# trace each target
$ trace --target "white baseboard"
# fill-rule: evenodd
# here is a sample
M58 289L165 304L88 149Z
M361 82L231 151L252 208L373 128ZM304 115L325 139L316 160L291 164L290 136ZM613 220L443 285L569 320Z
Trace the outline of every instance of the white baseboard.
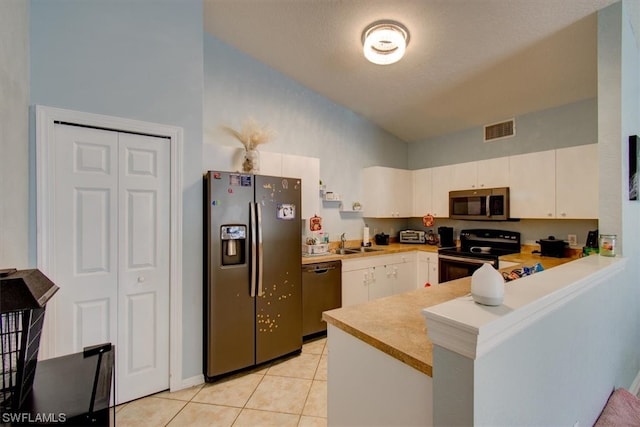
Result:
M198 385L204 383L204 376L202 375L197 375L192 377L188 378L182 380L179 385L178 388L169 390L172 392L178 391L184 389Z
M639 371L631 385L628 391L637 396L640 396L640 371Z

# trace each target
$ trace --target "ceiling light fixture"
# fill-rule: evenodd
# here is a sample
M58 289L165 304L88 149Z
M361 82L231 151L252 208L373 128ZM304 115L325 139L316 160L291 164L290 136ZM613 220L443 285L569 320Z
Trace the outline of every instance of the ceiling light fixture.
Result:
M369 25L364 31L362 35L363 48L364 56L371 62L375 64L384 65L392 64L400 60L403 56L409 41L409 32L405 26L395 21L378 21Z

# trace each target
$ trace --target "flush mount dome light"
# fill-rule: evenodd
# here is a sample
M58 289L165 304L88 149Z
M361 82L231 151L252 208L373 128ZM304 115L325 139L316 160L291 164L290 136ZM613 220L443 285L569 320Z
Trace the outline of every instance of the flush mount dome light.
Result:
M377 21L368 26L364 31L362 35L363 49L364 55L370 62L381 65L386 65L394 63L400 60L404 55L409 39L409 31L401 24L394 21Z

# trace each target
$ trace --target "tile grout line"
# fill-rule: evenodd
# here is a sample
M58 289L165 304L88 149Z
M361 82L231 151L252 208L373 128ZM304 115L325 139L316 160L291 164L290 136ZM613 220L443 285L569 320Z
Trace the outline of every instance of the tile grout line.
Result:
M253 408L247 408L246 406L253 396L257 390L260 385L264 380L268 371L272 365L273 364L269 363L269 366L265 368L264 373L262 377L244 403L242 407L235 418L231 424L231 427L233 427L244 410L247 409L251 410Z
M164 424L165 427L169 425L186 407L187 405L190 401L183 401L184 404L183 405L180 410L175 413L169 420L169 421Z
M314 372L313 378L311 379L311 383L303 404L302 407L298 423L299 424L303 415L304 411L304 409L309 398L309 396L313 387L313 382L315 381L315 377L317 373L320 363L321 359L321 355L319 356L315 371Z
M184 406L179 410L169 422L165 424L165 427L167 427L183 410L187 407L189 403L196 403L198 402L193 402L193 400L204 388L206 384L206 380L205 383L199 387L199 390L190 397L189 400L185 401L185 402Z
M314 381L321 381L316 379L321 361L327 346L327 342L325 341L318 355L318 359L312 378L310 379L311 383L309 389L306 394L302 408L299 414L294 414L285 412L264 410L265 409L254 409L256 410L266 412L288 414L297 416L299 425L302 420L304 409L308 401ZM269 369L274 365L270 364L261 375L262 377L241 408L233 406L228 406L230 408L238 408L240 410L234 419L231 425L233 426L237 421L244 409L255 410L246 406L256 392L258 388L262 383L267 375ZM165 425L165 427L169 424L186 408L189 403L202 403L200 402L194 402L193 399L206 387L206 383L201 386L197 392L187 400L173 399L166 397L166 399L184 402L179 411L177 411ZM290 378L302 379L298 375L290 376ZM123 409L130 402L126 402L121 409ZM326 421L326 417L322 417L312 416L315 418L324 418ZM216 406L226 406L228 405L213 405ZM282 376L280 375L270 375L273 376ZM315 353L307 353L311 355Z

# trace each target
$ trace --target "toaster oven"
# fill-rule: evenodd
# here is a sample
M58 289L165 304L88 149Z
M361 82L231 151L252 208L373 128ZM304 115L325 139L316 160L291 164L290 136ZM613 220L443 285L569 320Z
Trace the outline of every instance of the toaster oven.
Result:
M425 231L417 230L404 230L399 232L399 239L400 243L411 243L426 244L426 235Z

